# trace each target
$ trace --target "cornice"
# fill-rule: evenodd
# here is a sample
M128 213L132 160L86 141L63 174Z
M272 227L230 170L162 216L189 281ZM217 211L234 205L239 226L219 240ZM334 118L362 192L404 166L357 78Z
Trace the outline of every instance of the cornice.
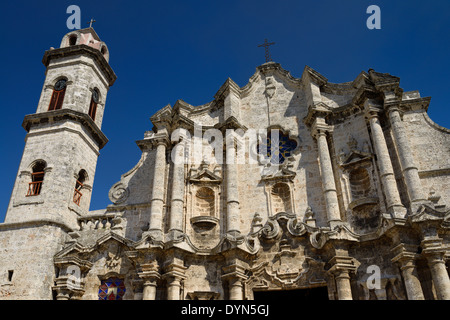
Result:
M70 46L69 47L47 50L44 55L42 62L47 68L52 59L56 59L79 55L88 55L94 59L102 72L106 78L109 86L112 86L117 78L114 72L108 63L99 50L93 48L83 44L80 45Z
M41 123L62 121L67 120L73 120L78 122L82 124L90 133L100 149L104 147L108 141L107 137L103 133L98 127L94 121L87 114L70 109L62 109L26 115L21 126L29 133L31 126L41 124Z

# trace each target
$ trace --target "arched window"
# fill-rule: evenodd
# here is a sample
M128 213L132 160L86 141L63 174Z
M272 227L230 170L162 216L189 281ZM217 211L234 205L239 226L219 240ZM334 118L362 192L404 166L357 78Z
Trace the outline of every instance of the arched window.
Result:
M97 88L95 88L92 93L90 105L89 110L89 115L95 122L95 118L97 109L97 105L99 101L99 93Z
M73 46L76 45L77 37L76 35L71 35L69 38L69 46Z
M276 183L272 188L271 192L272 198L272 203L273 209L275 214L280 212L284 212L291 213L292 211L291 198L290 193L290 189L288 185L280 182L281 183Z
M62 107L63 102L66 88L66 82L68 82L64 79L62 79L57 81L54 87L53 93L51 98L50 103L48 110L49 111L61 109Z
M74 191L73 202L77 204L79 206L81 201L82 193L81 191L83 187L83 185L87 178L87 174L85 170L81 169L79 173L76 182Z
M196 192L195 201L195 210L197 211L197 215L200 216L214 216L215 214L215 198L214 191L210 188L206 187L202 187Z
M36 196L40 194L45 173L44 170L47 164L43 161L38 161L32 166L31 182L29 182L29 186L28 191L26 196Z
M106 46L103 46L101 49L101 53L105 56L107 54L107 50Z

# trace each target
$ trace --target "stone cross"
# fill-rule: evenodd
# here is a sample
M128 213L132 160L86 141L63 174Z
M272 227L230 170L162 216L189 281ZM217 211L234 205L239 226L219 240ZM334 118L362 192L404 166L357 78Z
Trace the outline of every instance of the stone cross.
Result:
M91 19L89 22L86 22L89 24L89 28L92 28L92 24L97 21L92 18Z
M268 41L269 40L265 39L264 43L260 45L257 46L260 47L264 47L265 49L265 56L266 62L272 61L271 57L270 56L269 47L270 45L274 45L275 44L274 42L268 43Z

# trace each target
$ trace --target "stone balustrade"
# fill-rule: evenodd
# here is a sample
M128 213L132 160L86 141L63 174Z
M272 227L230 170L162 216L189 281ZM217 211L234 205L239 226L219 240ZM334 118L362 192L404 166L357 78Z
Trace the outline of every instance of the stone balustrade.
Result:
M93 230L102 230L100 229L108 230L115 226L116 224L115 219L115 215L90 215L92 216L88 216L80 217L78 218L78 222L80 227L80 231Z

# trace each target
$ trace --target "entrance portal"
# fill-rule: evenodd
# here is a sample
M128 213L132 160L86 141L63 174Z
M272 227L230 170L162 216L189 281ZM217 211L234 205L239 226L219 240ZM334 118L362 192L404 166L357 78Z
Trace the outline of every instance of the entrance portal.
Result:
M261 291L254 291L254 300L294 300L298 301L311 300L328 300L328 291L326 286L321 287L309 288L301 289L283 290Z

